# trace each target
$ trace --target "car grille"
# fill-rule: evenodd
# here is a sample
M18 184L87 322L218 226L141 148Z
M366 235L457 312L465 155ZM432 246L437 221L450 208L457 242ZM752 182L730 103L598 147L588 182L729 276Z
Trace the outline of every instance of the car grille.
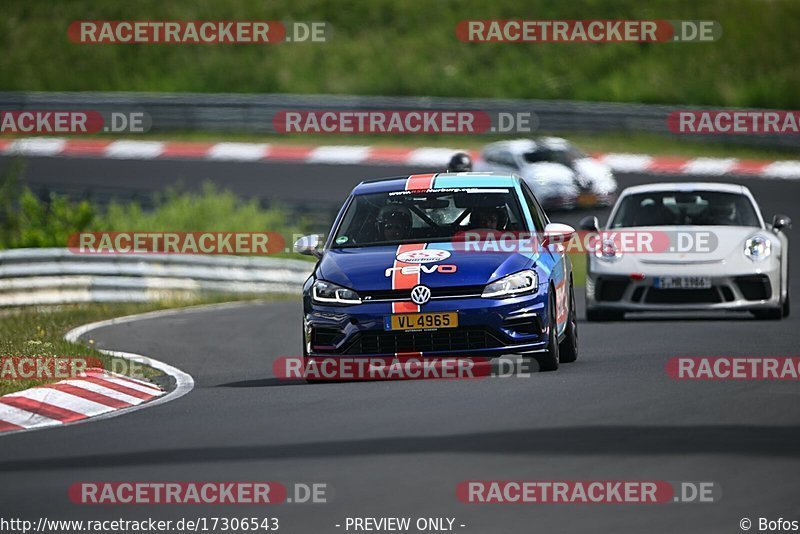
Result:
M485 286L472 285L474 286L458 286L435 288L431 288L431 298L462 298L472 296L480 296ZM411 289L392 290L387 290L360 291L363 300L367 302L374 301L397 301L410 300Z
M345 349L344 354L379 355L409 352L449 351L455 353L462 350L476 350L494 348L502 346L502 342L485 328L452 328L433 331L407 332L364 332L356 334L354 341Z

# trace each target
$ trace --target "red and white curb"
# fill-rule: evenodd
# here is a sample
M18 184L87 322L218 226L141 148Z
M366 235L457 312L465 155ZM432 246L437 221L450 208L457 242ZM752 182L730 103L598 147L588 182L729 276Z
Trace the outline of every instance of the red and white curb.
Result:
M114 417L175 400L189 393L194 388L194 381L191 375L166 363L138 354L120 351L97 349L103 353L111 356L142 362L171 376L175 382L174 390L166 391L151 383L116 374L112 374L100 369L87 371L86 376L31 388L0 397L0 436L29 431L81 423ZM98 328L190 312L239 306L253 302L195 306L186 308L156 311L86 324L69 331L65 336L66 341L78 343L82 336Z
M43 138L25 138L27 139L0 140L0 154L39 157L90 157L143 160L160 159L179 159L250 162L274 161L331 164L396 165L443 168L457 148L424 147L420 148L381 146L351 146L341 145L319 146L225 142L219 143L73 139ZM594 156L609 165L615 171L624 173L675 174L718 176L737 175L781 179L800 179L800 160L773 161L702 157L696 158L683 158L617 153L607 153ZM472 151L472 156L477 159L479 152Z
M80 376L58 382L35 387L0 397L0 433L61 425L79 421L114 411L132 407L164 395L164 391L156 385L99 369L89 369Z

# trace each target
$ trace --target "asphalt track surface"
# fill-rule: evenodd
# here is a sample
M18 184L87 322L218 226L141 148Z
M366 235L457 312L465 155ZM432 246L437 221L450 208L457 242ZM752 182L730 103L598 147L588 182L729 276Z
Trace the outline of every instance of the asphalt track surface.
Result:
M747 516L758 530L758 518L800 520L797 492L800 469L800 406L797 382L673 381L664 371L668 358L676 356L727 355L740 356L797 355L799 313L784 321L756 321L745 315L648 316L606 324L580 322L581 359L554 372L516 378L457 381L436 380L306 385L282 382L272 376L273 359L300 352L301 304L292 299L173 316L104 328L91 333L98 346L150 355L192 374L197 384L192 392L174 402L103 421L0 438L0 517L67 519L128 519L196 517L279 517L282 532L343 532L346 517L454 517L457 533L526 532L741 532L738 521ZM29 161L26 179L45 181L51 176L70 183L141 180L136 186L158 188L176 174L225 180L241 193L340 200L359 179L421 170L383 167L171 162L117 162L42 158ZM634 480L713 481L721 487L722 498L714 504L601 505L465 505L456 499L455 486L463 480ZM67 488L77 481L270 480L285 483L328 483L328 504L284 504L272 507L234 506L77 506L68 501ZM751 187L767 218L782 212L799 221L800 182L725 178ZM790 266L794 302L800 302L799 261ZM622 175L622 186L671 178ZM572 223L586 212L552 216Z

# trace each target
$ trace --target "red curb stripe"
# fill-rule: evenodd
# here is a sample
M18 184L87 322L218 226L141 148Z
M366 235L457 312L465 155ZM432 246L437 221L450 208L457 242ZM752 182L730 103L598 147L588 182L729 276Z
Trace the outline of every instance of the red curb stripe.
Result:
M11 396L9 397L0 398L0 403L5 404L23 410L66 423L84 419L88 417L87 415L72 411L61 407L27 398L18 396Z
M94 383L119 392L144 400L149 400L157 395L130 388L98 377L87 377L82 379Z
M275 160L298 161L305 161L317 147L314 147L295 145L271 145L263 159Z
M766 161L747 160L736 162L728 172L734 174L759 174L763 173L764 169L773 162Z
M50 388L82 398L117 409L133 406L132 404L116 399L109 397L105 395L67 384L58 383L54 384L49 384L41 386Z
M62 155L93 155L100 156L104 155L107 148L112 142L108 141L82 140L75 140L67 142L61 152Z
M11 423L0 420L0 432L4 432L16 430L22 430L25 428Z
M366 161L369 162L392 163L405 164L415 149L411 149L399 147L373 147L370 151Z
M670 173L683 173L685 166L692 160L681 158L681 159L665 157L663 158L654 158L650 163L647 169L648 171Z
M212 143L170 142L165 145L160 157L185 158L204 158L215 144Z

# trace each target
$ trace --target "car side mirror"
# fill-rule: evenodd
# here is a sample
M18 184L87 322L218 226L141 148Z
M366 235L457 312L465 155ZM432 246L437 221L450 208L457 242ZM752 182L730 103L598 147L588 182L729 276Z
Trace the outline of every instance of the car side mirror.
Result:
M322 258L322 248L323 244L318 235L314 234L301 237L294 244L294 251L300 254L313 256L318 258Z
M597 232L599 231L599 222L597 216L586 216L580 220L579 225L581 230Z
M568 242L576 232L574 228L568 225L560 223L548 223L544 230L544 235L543 244L547 245L552 244Z
M772 226L777 231L781 231L785 229L791 229L792 225L791 218L785 215L778 214L773 217Z

